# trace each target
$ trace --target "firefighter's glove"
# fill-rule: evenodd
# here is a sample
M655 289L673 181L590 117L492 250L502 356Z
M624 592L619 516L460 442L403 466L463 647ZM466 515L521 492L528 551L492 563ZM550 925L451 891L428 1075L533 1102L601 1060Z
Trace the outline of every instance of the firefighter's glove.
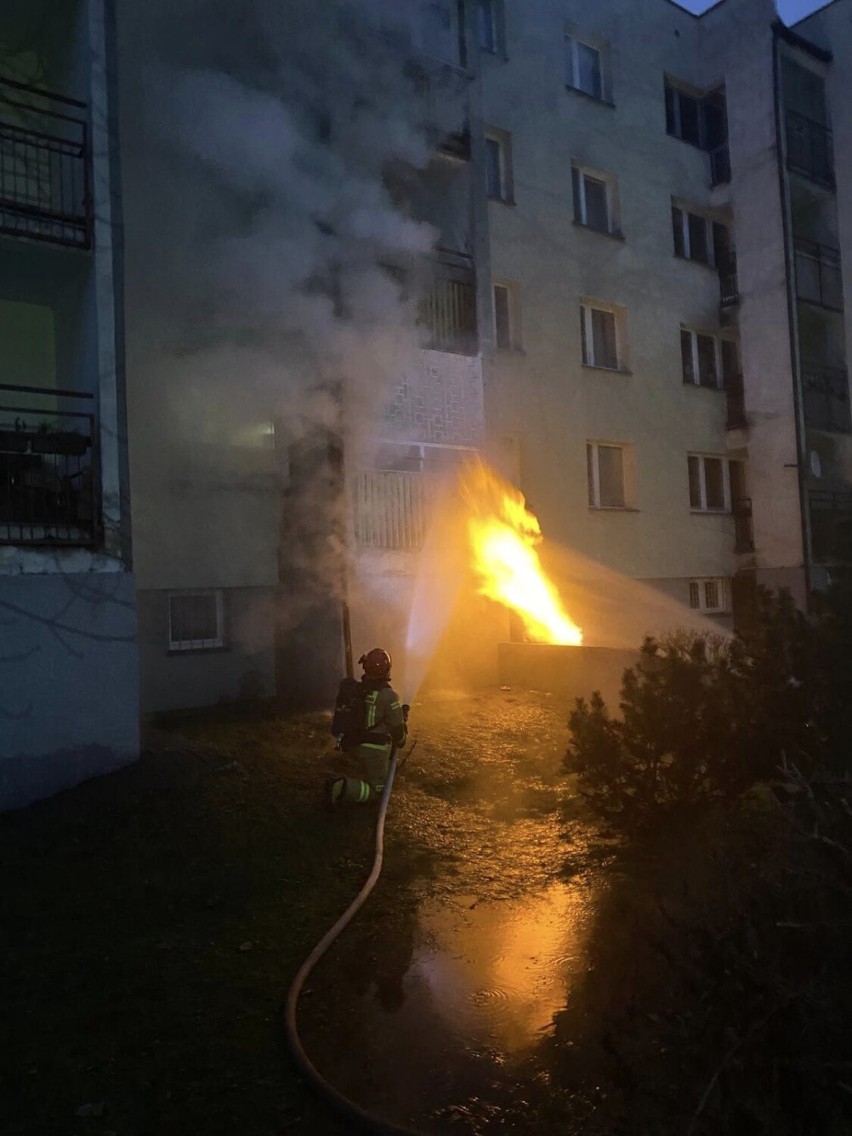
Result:
M401 708L402 710L403 716L406 723L407 724L410 711L410 704L403 704Z

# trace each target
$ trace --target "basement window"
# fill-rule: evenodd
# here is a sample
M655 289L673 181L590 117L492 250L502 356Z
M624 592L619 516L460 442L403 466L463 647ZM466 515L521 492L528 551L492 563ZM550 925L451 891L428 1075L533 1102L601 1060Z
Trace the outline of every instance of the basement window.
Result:
M222 648L224 644L223 592L219 590L169 593L169 651L184 651Z

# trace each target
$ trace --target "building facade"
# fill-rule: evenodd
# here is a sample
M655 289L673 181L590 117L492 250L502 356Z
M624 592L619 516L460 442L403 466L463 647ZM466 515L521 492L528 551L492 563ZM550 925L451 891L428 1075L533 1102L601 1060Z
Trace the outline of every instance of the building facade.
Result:
M779 23L771 0L724 0L699 18L664 0L630 3L607 0L593 6L546 0L525 4L495 0L478 6L486 15L479 53L486 162L479 180L489 198L488 235L493 308L483 359L487 433L511 438L520 456L520 482L549 536L724 622L747 615L755 584L790 588L801 604L847 563L850 422L842 264L847 230L842 192L849 135L843 95L851 9L841 0L791 30Z
M0 18L0 808L17 807L138 757L138 668L135 597L130 541L123 365L119 177L113 99L115 78L109 5L99 0L82 0L69 4L6 4Z

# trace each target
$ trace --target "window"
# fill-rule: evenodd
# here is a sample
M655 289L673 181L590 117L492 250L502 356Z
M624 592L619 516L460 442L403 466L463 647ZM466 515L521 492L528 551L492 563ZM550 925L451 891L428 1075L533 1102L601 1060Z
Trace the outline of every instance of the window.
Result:
M604 89L602 56L600 48L572 34L566 37L566 85L570 88L580 91L598 100L604 100Z
M503 283L495 283L493 287L494 314L495 326L495 341L498 348L506 350L516 349L520 348L520 326L518 293L515 285Z
M726 96L723 90L716 90L704 94L675 85L666 78L664 90L667 134L709 151L715 150L725 145L727 138Z
M675 255L727 270L733 261L733 250L729 226L701 214L692 212L679 205L672 205L672 219L674 250Z
M690 607L695 610L707 613L725 613L729 611L729 593L728 580L724 578L700 578L689 581L689 597Z
M623 320L623 314L613 308L604 308L585 303L581 308L581 323L582 357L584 365L614 370L622 369L623 361L623 330L618 326Z
M599 509L626 509L632 497L630 482L632 471L632 447L606 442L587 442L587 474L589 507Z
M572 169L572 175L575 222L603 233L618 234L616 189L614 179L598 172L592 172L575 165Z
M721 339L717 336L681 328L681 339L682 372L684 383L699 385L714 388L722 388L739 373L739 357L737 345L733 340Z
M693 511L710 512L729 512L731 507L730 480L729 462L725 458L701 455L688 455L689 498L690 507Z
M169 650L176 651L221 648L224 644L223 611L223 594L221 590L174 593L169 594Z
M477 19L479 44L482 51L492 54L502 54L504 50L503 21L502 5L501 0L477 0Z
M509 136L503 132L492 131L485 136L485 163L486 193L489 198L507 203L512 202L510 146Z

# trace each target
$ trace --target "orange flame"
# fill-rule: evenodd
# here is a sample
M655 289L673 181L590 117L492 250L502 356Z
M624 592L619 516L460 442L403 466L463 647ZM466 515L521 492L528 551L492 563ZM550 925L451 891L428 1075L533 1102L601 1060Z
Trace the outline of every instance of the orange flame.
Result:
M557 644L580 645L583 640L582 630L566 614L556 589L543 570L536 548L542 538L538 520L526 507L523 495L498 477L481 462L467 466L462 475L460 485L462 496L468 508L467 530L479 592L517 613L521 618L530 637L537 641Z

